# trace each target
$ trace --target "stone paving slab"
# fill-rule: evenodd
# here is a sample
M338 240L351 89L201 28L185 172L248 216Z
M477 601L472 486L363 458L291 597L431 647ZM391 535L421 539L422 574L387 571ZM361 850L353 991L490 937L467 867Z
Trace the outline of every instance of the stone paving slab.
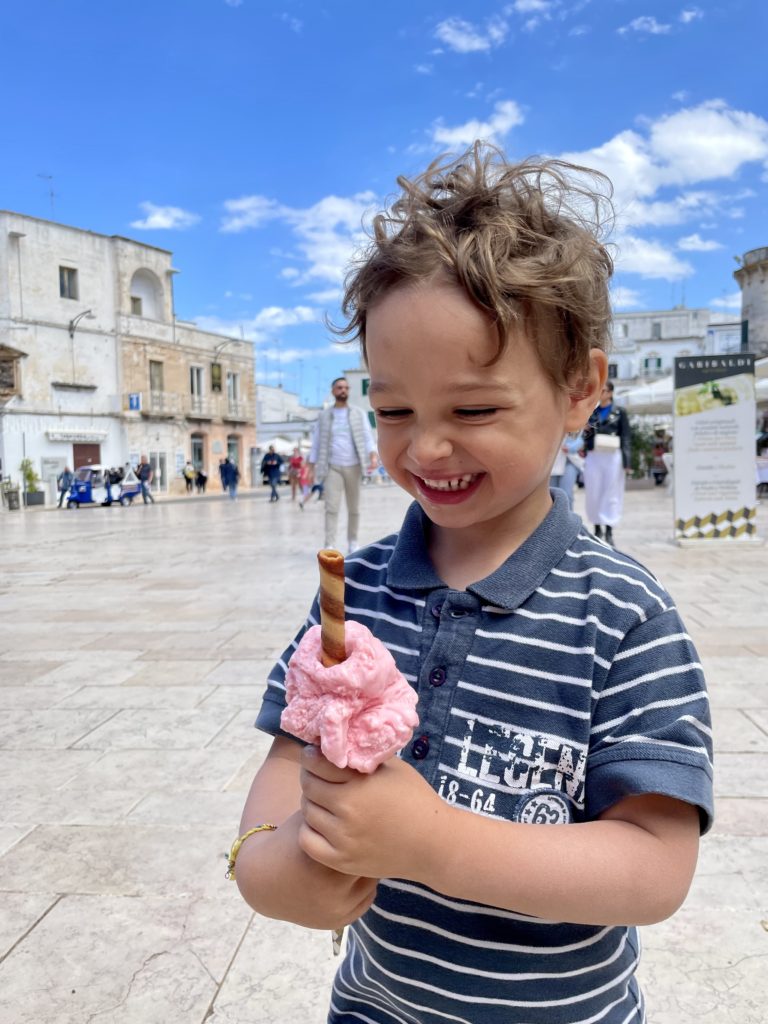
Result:
M335 963L327 934L253 916L224 877L226 851L235 835L245 794L271 740L251 728L271 665L303 620L316 589L315 551L322 545L322 505L311 505L303 515L286 500L272 505L261 494L232 503L222 500L137 506L120 515L56 512L0 513L4 558L0 589L0 1024L323 1024ZM616 542L660 577L672 592L700 652L710 686L715 724L717 821L702 845L699 868L685 907L668 922L642 930L649 1024L764 1024L768 1016L768 783L763 769L768 746L768 547L738 544L681 549L671 544L671 502L664 489L630 490ZM391 486L363 489L363 543L396 530L408 500ZM759 526L768 529L764 506L759 507Z

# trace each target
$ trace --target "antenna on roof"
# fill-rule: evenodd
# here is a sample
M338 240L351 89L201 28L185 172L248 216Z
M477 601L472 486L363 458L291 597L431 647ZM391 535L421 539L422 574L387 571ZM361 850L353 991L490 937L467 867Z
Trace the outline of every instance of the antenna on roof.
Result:
M52 219L55 219L55 208L54 203L55 193L52 186L53 176L48 174L38 173L37 177L49 182L49 196L51 208L51 215Z

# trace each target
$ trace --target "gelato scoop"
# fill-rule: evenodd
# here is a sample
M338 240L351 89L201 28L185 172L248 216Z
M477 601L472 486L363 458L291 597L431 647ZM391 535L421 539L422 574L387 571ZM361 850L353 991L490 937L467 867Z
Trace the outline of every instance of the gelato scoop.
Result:
M329 666L322 664L321 626L314 626L307 631L290 660L286 677L286 708L282 711L281 725L284 730L309 743L319 745L324 756L340 768L350 767L364 773L370 773L407 743L419 721L416 712L417 694L399 671L391 654L367 627L355 621L344 623L345 660Z

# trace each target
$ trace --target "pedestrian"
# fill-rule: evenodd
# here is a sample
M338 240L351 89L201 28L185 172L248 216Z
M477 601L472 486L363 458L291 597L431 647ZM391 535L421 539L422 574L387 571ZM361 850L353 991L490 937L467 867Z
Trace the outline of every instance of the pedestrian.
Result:
M154 475L152 467L149 463L146 455L141 455L139 465L136 469L136 475L140 482L142 498L145 505L154 503L154 498L151 492L151 485Z
M207 475L202 468L198 468L195 479L196 490L198 494L205 494L207 482Z
M376 449L367 417L362 409L349 405L349 384L345 377L339 377L332 382L331 389L335 404L322 410L315 425L310 453L308 457L315 481L323 483L325 507L325 547L331 548L335 546L341 498L344 494L347 508L347 551L352 552L358 548L360 484L365 470L373 471L378 465Z
M270 445L267 452L263 458L261 464L260 471L263 477L265 477L271 488L270 498L270 502L275 502L279 500L278 486L282 475L283 463L281 456L275 450L274 446Z
M186 493L193 494L196 472L192 462L188 460L185 465L183 470L183 474L185 481Z
M553 463L549 486L559 488L565 492L570 508L573 509L574 495L574 489L579 473L583 469L584 461L580 453L583 448L584 442L582 432L572 435L566 435Z
M310 496L311 489L310 484L311 476L310 469L306 461L302 460L302 464L299 470L298 484L300 492L299 501L299 508L303 511L305 504Z
M625 410L613 403L614 384L609 380L602 388L598 405L590 417L584 432L586 455L584 469L586 516L589 521L595 524L594 533L597 538L605 537L607 544L614 545L613 529L617 526L622 516L626 474L630 469L630 424Z
M61 508L67 495L71 488L74 481L74 474L66 464L64 470L57 476L57 484L59 495L58 504L58 508Z
M219 469L223 490L228 493L231 500L236 500L240 473L237 464L226 457L220 465Z
M599 211L601 199L586 184L607 179L558 161L508 164L498 150L478 144L452 164L434 163L418 180L399 179L402 195L374 221L374 239L347 281L342 308L366 358L383 462L393 480L414 498L400 529L346 562L346 616L370 627L418 693L420 725L412 743L369 775L335 767L314 746L300 744L280 730L287 662L310 623L320 622L318 602L270 675L257 724L275 739L246 801L234 873L246 901L261 914L315 928L352 927L334 986L328 1024L459 1021L463 1024L642 1024L645 1004L635 974L639 953L637 926L665 919L682 903L694 872L700 830L709 827L712 811L710 719L699 659L671 598L643 566L597 541L549 483L551 465L565 435L583 428L607 375L612 260L586 213Z
M294 447L289 462L288 476L291 489L291 500L292 502L296 499L297 493L301 496L300 483L300 477L302 468L304 465L304 460L298 447Z

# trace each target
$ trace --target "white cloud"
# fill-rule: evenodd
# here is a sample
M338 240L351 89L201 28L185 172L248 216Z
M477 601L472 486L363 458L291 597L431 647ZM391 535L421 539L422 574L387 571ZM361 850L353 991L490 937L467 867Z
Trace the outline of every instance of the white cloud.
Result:
M574 26L569 30L568 34L569 36L578 37L585 35L591 32L591 26L584 24L579 24Z
M228 214L221 226L221 230L226 233L236 233L246 229L259 227L271 220L281 218L284 209L274 200L258 195L231 200L226 200L223 205Z
M303 22L297 18L285 12L280 15L281 20L286 23L291 30L296 33L300 33L303 27Z
M693 7L694 8L684 9L680 12L679 19L681 23L688 24L696 20L703 18L704 14L699 8Z
M649 145L659 165L662 184L683 184L733 176L743 163L768 159L768 121L754 114L731 109L722 100L714 100L663 117L653 124L649 136Z
M243 337L257 344L273 343L276 335L284 328L308 323L319 323L321 319L321 311L310 307L298 306L290 308L273 306L266 307L253 316L236 319L229 319L213 316L198 316L194 321L200 329L234 338L238 340Z
M175 230L181 230L191 227L200 221L200 215L172 206L159 206L148 201L139 203L140 208L147 215L142 219L131 222L130 227L145 230L156 230L160 229Z
M294 279L300 276L300 272L297 268L288 266L282 269L279 275L282 278L287 280Z
M617 207L621 211L639 200L651 200L664 186L683 186L732 177L746 163L768 160L768 121L754 114L729 108L722 100L712 100L691 108L684 108L644 125L645 135L637 130L625 130L602 144L585 151L564 154L563 159L603 171L612 179L615 189Z
M434 65L425 63L415 65L414 69L416 73L428 76L433 74L434 69Z
M722 244L712 239L703 240L697 232L688 236L683 237L678 240L677 247L683 251L706 252L713 251L722 248Z
M243 0L224 0L226 5L232 7L237 7L242 6Z
M679 259L672 251L658 242L629 235L623 235L617 240L618 252L616 263L617 271L636 273L643 277L670 280L679 280L693 274L693 267L688 263Z
M487 21L484 29L478 28L471 23L459 17L451 17L438 23L434 33L435 37L451 49L459 53L486 52L502 44L507 36L508 26L504 20L499 18L492 18Z
M672 99L682 103L686 102L689 97L689 92L685 90L679 90L672 94Z
M621 27L617 30L619 34L627 34L630 32L635 32L641 34L657 35L668 34L671 30L672 25L664 23L659 23L654 16L641 16L634 19L626 25Z
M742 298L741 291L738 290L729 294L710 300L709 305L715 308L740 311L742 306Z
M520 14L539 13L544 13L549 11L554 5L553 0L515 0L504 9L507 14L513 11Z
M611 288L611 302L614 309L619 310L623 310L636 309L642 307L640 293L634 289L617 285Z
M278 221L288 226L295 238L295 251L291 255L292 262L303 259L306 267L294 273L287 267L288 273L281 272L281 276L292 278L294 284L301 285L318 280L338 285L342 282L347 265L354 252L368 240L362 226L365 218L375 204L376 196L371 192L363 192L349 197L327 196L309 208L299 209L286 206L264 196L249 196L224 202L224 207L227 212L220 229L224 232L238 232L253 228L260 228L268 223Z
M432 128L432 141L438 145L454 148L468 146L478 139L489 141L498 141L504 138L512 128L524 122L524 116L520 107L514 100L503 100L494 104L494 112L488 120L484 121L473 119L457 126L447 126L440 119Z

